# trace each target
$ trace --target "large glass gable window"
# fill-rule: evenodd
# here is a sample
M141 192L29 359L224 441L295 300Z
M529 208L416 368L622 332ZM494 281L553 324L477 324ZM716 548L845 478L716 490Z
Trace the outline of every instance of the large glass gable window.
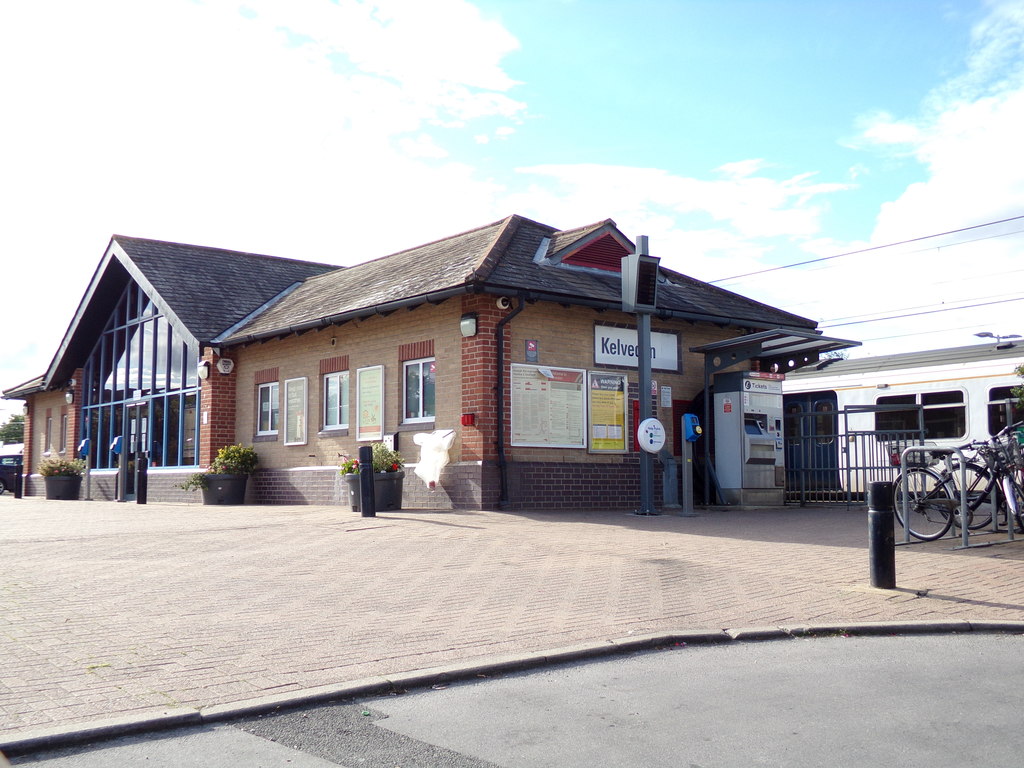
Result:
M115 468L119 459L109 448L118 436L134 450L148 453L150 466L195 466L197 461L199 390L197 371L198 347L185 341L171 326L153 303L134 282L124 290L84 367L83 436L91 439L89 462L94 469ZM137 424L127 433L131 426L125 416L125 408L146 405L146 410L133 412L136 418L145 418L144 430Z

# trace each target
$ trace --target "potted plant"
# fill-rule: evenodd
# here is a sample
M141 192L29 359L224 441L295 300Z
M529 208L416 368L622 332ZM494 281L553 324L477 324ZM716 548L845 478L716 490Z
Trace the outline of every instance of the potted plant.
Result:
M372 468L374 480L374 502L377 510L400 510L402 506L402 498L404 475L404 459L398 451L390 448L383 442L372 443ZM349 502L353 511L360 512L360 465L358 459L346 457L339 470L346 488Z
M249 476L255 472L258 464L258 455L253 447L239 444L223 447L219 450L208 471L191 474L179 487L188 491L202 490L204 505L236 505L244 503Z
M44 479L46 499L61 500L77 500L79 496L82 476L85 468L85 461L81 459L73 459L54 454L43 459L38 468L38 472Z

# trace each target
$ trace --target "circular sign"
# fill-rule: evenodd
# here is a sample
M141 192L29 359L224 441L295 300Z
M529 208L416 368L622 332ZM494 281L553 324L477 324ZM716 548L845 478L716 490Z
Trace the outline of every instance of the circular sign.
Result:
M664 447L666 439L666 432L664 427L658 419L654 418L649 418L640 422L637 431L637 440L642 450L652 454L657 453Z

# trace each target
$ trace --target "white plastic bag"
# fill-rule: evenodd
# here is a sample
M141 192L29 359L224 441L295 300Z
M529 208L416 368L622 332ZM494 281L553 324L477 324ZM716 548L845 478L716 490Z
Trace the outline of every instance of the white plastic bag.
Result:
M449 451L456 435L455 430L437 430L429 433L418 433L413 436L413 442L421 447L420 458L414 470L416 475L422 479L430 490L435 490L439 481L442 470L449 462Z

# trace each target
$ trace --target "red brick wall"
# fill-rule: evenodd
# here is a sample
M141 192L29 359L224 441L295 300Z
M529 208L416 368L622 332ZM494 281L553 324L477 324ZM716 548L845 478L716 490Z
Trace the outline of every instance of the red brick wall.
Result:
M500 310L496 304L496 297L489 295L468 295L463 298L462 307L463 313L473 312L477 314L477 332L476 336L461 338L462 368L462 414L473 414L475 422L473 426L461 425L462 439L460 461L494 461L497 457L496 365L497 345L495 334L498 322L513 310ZM509 335L506 331L505 347L506 363L510 349Z
M216 363L219 358L211 349L206 348L201 359L210 365L209 377L201 382L200 443L198 463L207 468L221 447L236 443L236 425L235 421L238 377L237 369L226 375L217 371Z

